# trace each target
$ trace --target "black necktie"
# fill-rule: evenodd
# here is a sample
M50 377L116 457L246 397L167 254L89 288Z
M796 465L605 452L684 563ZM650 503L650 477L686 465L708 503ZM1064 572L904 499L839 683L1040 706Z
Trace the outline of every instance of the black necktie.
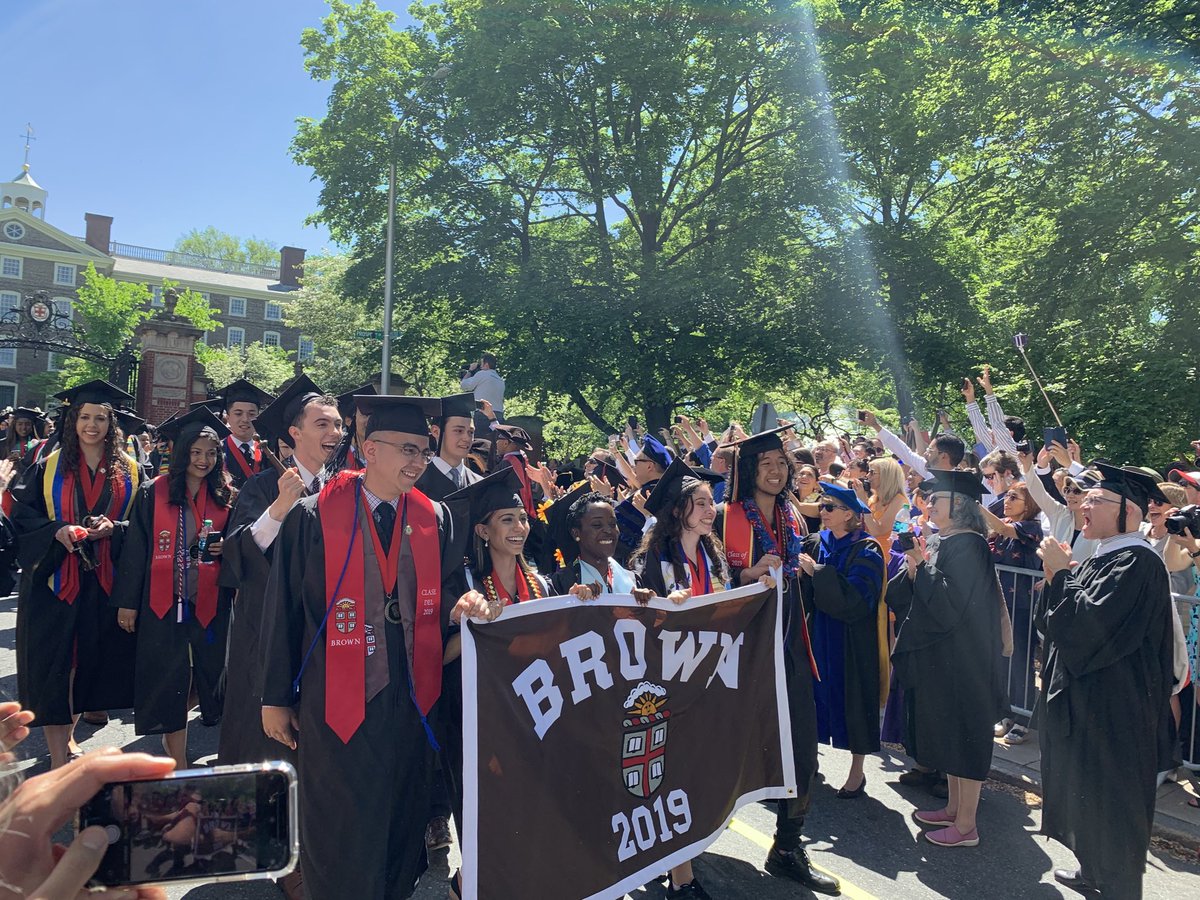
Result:
M321 489L321 484L319 475L314 475L314 476L309 486L309 494L314 495L319 493Z
M396 512L390 503L382 502L376 508L373 514L380 543L386 553L389 549L395 522Z
M254 462L254 456L249 444L244 442L241 446L242 452L247 462L253 467Z

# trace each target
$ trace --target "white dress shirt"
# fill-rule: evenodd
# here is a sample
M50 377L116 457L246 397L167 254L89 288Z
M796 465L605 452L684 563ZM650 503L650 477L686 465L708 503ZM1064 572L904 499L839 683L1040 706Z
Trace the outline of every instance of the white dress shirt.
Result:
M271 516L268 507L250 527L251 534L257 546L264 552L269 548L279 533L282 523ZM311 485L313 478L318 476L308 470L296 459L296 468L306 486Z

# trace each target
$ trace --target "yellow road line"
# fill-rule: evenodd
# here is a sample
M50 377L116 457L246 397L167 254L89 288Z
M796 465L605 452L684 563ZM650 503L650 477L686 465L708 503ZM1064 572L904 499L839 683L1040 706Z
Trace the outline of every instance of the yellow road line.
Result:
M728 829L748 839L767 851L772 847L773 842L771 838L739 819L733 818L730 822ZM813 863L813 867L828 875L838 878L841 884L841 896L855 900L880 900L875 896L851 883L844 877Z

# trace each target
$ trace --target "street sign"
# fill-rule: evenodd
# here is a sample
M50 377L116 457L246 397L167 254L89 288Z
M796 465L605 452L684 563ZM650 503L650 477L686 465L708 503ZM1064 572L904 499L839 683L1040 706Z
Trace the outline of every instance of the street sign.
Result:
M383 340L384 334L382 330L366 330L360 329L355 331L355 336L358 338L367 338L379 340Z

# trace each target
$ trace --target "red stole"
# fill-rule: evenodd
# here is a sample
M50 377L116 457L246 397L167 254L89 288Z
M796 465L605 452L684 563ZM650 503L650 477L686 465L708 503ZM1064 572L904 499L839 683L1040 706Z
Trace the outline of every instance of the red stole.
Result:
M520 496L528 516L536 519L537 512L533 502L531 481L527 472L528 463L522 452L515 451L504 455L504 459L509 460L521 483Z
M261 471L262 453L260 444L256 441L249 442L253 449L253 467L248 463L239 443L235 441L231 434L225 437L225 445L229 451L229 455L235 461L246 478L250 478L255 473Z
M124 518L126 506L134 485L129 477L118 478L113 482L108 507L103 510L95 509L108 479L107 466L102 466L93 477L85 462L80 460L78 470L72 471L61 465L62 457L60 452L55 458L53 471L47 466L45 490L49 493L47 508L50 517L75 524L94 512L115 521ZM68 552L56 576L55 593L71 606L81 590L81 576L79 555ZM98 581L106 594L111 594L113 584L114 568L110 553L111 537L93 543L97 565L95 571ZM86 509L76 510L76 481L83 486ZM132 461L126 460L129 466L135 465Z
M176 553L179 541L186 539L186 534L179 534L180 508L169 503L169 478L160 475L154 481L154 509L152 523L152 548L150 568L149 599L150 609L162 620L171 610L175 597L176 575ZM219 560L204 562L197 558L194 565L199 574L196 598L196 618L204 628L211 624L217 611ZM205 518L211 519L214 531L224 531L229 512L229 507L213 506L210 511L208 504L208 485L201 486L205 511L202 515L189 497L189 506L199 531Z
M690 589L692 596L699 596L708 594L712 592L712 584L708 561L703 546L697 545L697 558L695 563L683 553L689 574Z
M318 497L318 510L325 546L326 595L329 599L326 624L325 722L347 744L365 718L366 689L365 666L367 647L364 636L366 612L365 550L353 552L360 528L358 522L361 473L343 471L328 481ZM406 515L397 519L389 558L384 556L371 518L368 526L386 590L394 588L402 533L401 520L413 529L409 537L417 584L411 681L414 700L423 719L441 694L443 648L440 609L441 583L441 549L434 503L414 489L402 497ZM367 505L364 498L361 509L366 513Z

